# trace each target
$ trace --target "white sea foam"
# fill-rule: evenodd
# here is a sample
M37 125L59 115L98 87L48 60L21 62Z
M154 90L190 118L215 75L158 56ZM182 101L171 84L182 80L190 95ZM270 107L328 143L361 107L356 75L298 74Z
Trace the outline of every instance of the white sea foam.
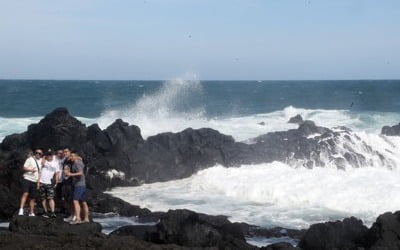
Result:
M111 179L115 178L124 179L125 179L125 173L121 171L119 171L115 169L111 169L106 172L106 176Z
M129 225L155 225L156 223L157 222L153 222L143 223L138 221L136 217L125 217L119 216L116 214L108 216L96 217L95 216L94 221L100 223L102 226L102 232L106 234L110 233L118 228Z
M281 226L291 228L306 228L311 224L323 221L341 219L348 216L355 216L361 218L368 226L374 221L377 215L386 211L396 211L400 206L400 169L391 170L384 168L368 168L350 169L344 171L331 168L316 168L311 170L303 168L295 169L282 163L276 162L269 164L251 165L238 168L226 168L219 166L204 170L189 178L161 183L148 184L137 187L114 188L110 193L131 203L146 207L153 210L163 210L185 208L204 213L229 215L233 221L241 221L264 226Z
M26 131L28 125L33 123L37 123L41 118L42 117L36 117L16 118L8 118L0 117L0 143L4 138L6 136L15 133L20 133Z

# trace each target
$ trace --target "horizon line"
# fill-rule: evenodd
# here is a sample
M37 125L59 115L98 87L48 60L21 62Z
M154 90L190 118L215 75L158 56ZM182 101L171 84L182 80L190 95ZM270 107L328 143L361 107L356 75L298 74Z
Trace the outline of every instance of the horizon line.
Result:
M399 81L400 79L392 78L394 79L386 78L379 79L377 78L371 78L349 79L217 79L189 79L179 78L186 81L194 81L192 80L201 81L230 81L234 82L243 81L266 82L279 81L286 81L284 82L293 81L311 81L309 82L316 81ZM100 81L98 82L117 81L123 82L132 81L140 81L144 82L157 81L170 81L178 78L164 79L107 79L47 79L31 78L33 79L25 78L0 78L0 81Z

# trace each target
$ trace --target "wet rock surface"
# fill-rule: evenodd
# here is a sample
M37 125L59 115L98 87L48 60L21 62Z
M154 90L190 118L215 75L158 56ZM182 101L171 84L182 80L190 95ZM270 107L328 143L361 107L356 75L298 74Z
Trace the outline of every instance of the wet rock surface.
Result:
M342 221L330 222L314 224L309 228L300 242L298 246L303 249L308 250L325 250L338 249L345 250L356 249L365 245L365 238L367 231L367 227L363 225L362 221L352 217L351 218L347 218Z
M301 124L304 120L303 120L302 116L298 114L298 115L295 116L290 118L288 122L289 123Z
M400 249L400 211L394 212L396 213L388 212L383 214L379 216L374 224L373 224L366 237L366 241L367 241L366 245L369 249L373 250Z
M262 250L301 250L301 248L295 247L288 243L276 243L265 247L259 248Z
M170 210L161 217L160 222L153 226L126 226L116 230L109 235L114 236L134 236L143 240L159 244L169 244L173 243L178 245L192 247L216 247L219 249L254 249L254 247L246 243L243 232L239 226L228 221L225 217L211 216L203 214L199 214L188 210Z
M384 126L381 131L381 134L389 136L400 136L400 122L398 125L390 126Z
M60 235L64 234L71 235L95 235L101 233L102 228L100 224L95 222L84 223L75 225L72 225L68 223L63 221L63 218L59 217L52 219L50 219L38 216L31 217L25 216L19 216L17 215L12 218L10 222L9 227L10 232L21 233L26 234L49 235Z
M153 250L180 250L189 249L189 248L176 245L159 245L139 240L133 237L125 236L127 237L108 237L104 235L86 236L81 236L75 235L67 236L31 235L16 233L2 233L0 236L0 249L9 250L24 250L29 249L42 250L52 250L56 249L73 250L96 249L105 250L114 249ZM217 248L208 248L212 250Z

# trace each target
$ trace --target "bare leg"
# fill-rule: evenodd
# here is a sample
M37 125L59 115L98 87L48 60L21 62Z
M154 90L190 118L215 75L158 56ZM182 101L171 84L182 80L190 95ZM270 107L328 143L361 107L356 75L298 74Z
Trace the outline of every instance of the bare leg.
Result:
M82 202L83 209L84 213L84 220L85 222L89 222L89 209L87 203L88 202Z
M76 219L79 221L81 221L80 209L80 205L78 200L74 200L73 202L74 206Z
M24 192L22 195L20 203L20 208L21 208L23 209L25 205L26 201L28 197L28 192Z
M30 207L29 212L30 214L34 214L35 200L36 199L30 199L29 205Z
M47 213L48 209L47 208L47 203L45 199L43 200L42 201L42 205L45 213Z
M51 212L53 212L54 214L55 208L55 204L54 199L49 199L49 204Z
M74 206L75 208L74 202L71 202L70 206L71 214L72 217L76 217L75 211Z

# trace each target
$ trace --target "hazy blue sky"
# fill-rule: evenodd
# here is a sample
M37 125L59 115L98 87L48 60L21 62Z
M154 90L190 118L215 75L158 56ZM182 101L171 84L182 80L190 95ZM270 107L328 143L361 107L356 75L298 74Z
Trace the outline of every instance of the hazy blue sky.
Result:
M202 79L400 79L400 0L229 0L143 0L139 1L97 0L64 1L60 0L0 0L0 78L35 79L167 79L192 72Z

